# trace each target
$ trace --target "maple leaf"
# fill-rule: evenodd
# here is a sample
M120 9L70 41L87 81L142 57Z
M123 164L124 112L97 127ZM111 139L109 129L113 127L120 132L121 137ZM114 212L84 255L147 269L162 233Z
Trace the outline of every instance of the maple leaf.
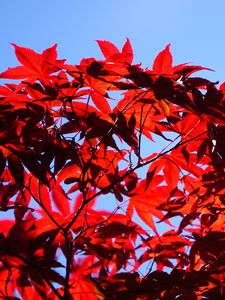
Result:
M125 44L123 45L122 52L120 52L116 46L112 43L108 41L103 41L97 40L97 42L102 52L102 53L106 59L106 62L115 62L131 64L133 60L133 51L132 47L128 38L127 37ZM116 70L116 66L115 65L114 70Z
M43 79L47 79L50 74L54 73L59 70L58 64L63 62L56 59L57 58L57 54L56 50L57 44L45 50L40 54L28 48L21 47L15 44L11 44L15 47L15 53L18 60L22 65L17 67L11 68L0 74L0 78L15 79L23 79L28 78L32 80L39 79L39 78Z
M117 47L112 43L108 41L103 41L97 40L97 42L102 52L105 57L106 58L107 58L112 55L115 54L119 53L119 51Z
M156 56L151 70L142 68L140 64L132 65L134 56L131 44L127 37L121 51L110 41L97 41L104 59L84 58L77 64L69 65L57 59L57 44L39 54L33 50L13 44L16 56L21 65L8 69L0 75L4 79L17 79L16 83L7 83L0 87L0 208L2 218L0 222L0 277L4 278L0 283L0 295L5 299L17 299L18 294L22 299L100 299L197 299L203 298L222 299L224 295L225 241L224 233L225 183L224 166L225 150L225 83L218 87L216 83L204 78L191 76L194 72L210 69L185 63L174 66L169 44Z

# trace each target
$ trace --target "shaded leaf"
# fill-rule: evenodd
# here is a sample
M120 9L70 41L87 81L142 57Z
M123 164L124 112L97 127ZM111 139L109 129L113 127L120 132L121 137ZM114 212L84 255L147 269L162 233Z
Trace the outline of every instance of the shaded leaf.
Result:
M116 222L111 222L111 223L105 226L103 226L97 229L97 233L98 233L100 237L107 238L112 238L120 235L129 233L129 234L133 232L135 228L135 226L129 226L122 224L124 223Z

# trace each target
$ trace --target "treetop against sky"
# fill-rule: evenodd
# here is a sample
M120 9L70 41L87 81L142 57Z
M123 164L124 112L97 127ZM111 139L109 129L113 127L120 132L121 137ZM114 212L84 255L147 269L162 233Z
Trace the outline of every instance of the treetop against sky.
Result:
M56 44L40 53L13 43L19 65L7 68L0 76L4 82L0 87L0 157L1 193L0 208L2 212L0 242L1 278L7 278L0 282L0 294L5 299L172 299L222 299L224 295L224 183L225 85L198 76L198 71L211 71L202 66L185 63L174 65L169 43L157 56L148 68L134 62L134 53L128 37L120 49L110 41L96 40L104 59L84 58L77 64L68 64L65 59L58 58ZM163 141L160 149L154 147L156 136Z

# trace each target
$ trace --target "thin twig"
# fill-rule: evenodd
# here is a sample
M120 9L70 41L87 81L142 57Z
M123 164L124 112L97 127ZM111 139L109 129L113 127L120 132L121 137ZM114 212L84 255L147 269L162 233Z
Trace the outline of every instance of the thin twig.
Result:
M155 161L159 158L163 156L173 150L183 145L188 143L193 140L206 133L206 131L205 131L197 135L196 135L196 136L182 142L181 141L171 148L166 150L163 152L161 152L153 158L149 160L142 163L137 164L137 165L123 174L122 176L115 180L107 186L101 189L101 190L97 192L81 204L79 208L65 229L67 232L77 219L80 214L84 208L90 201L109 190L113 187L118 183L122 181L128 176L136 170L141 168Z
M40 188L40 184L41 184L39 180L38 181L38 198L35 197L35 196L29 187L25 186L25 187L29 192L32 197L36 203L38 203L43 210L47 215L49 218L59 229L64 230L62 226L55 220L47 209L44 205L41 198Z

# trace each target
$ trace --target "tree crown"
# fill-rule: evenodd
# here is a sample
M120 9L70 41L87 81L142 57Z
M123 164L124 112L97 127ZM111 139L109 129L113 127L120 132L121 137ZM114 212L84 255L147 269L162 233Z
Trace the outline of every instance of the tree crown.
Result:
M20 65L2 72L0 78L11 81L0 86L0 174L1 178L0 209L4 214L1 221L0 244L0 275L0 294L3 299L127 299L131 300L142 299L222 299L224 291L225 243L224 223L225 187L224 181L225 155L225 84L219 85L194 74L199 71L208 69L197 65L181 64L174 66L169 44L156 56L152 68L144 68L139 64L133 64L133 51L128 38L121 50L109 41L97 41L105 59L86 58L81 60L80 64L70 65L57 57L56 45L39 53L13 44ZM161 146L159 151L154 150L155 139Z

